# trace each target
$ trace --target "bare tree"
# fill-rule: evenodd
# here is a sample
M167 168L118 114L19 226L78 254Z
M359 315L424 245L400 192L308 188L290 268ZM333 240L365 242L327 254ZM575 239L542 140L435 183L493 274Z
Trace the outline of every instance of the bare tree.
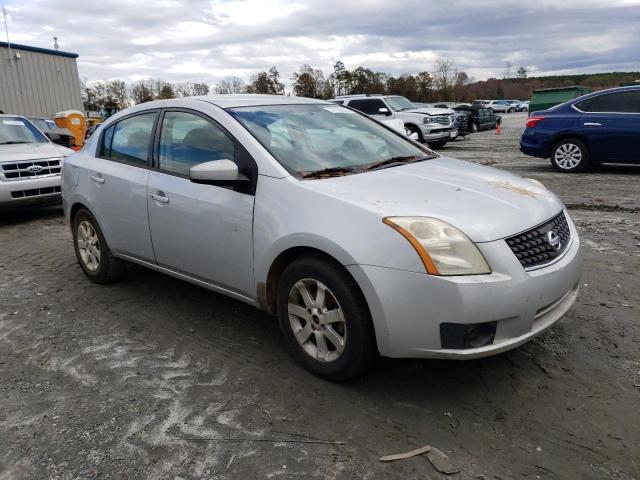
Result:
M443 90L447 90L454 84L457 74L453 61L443 57L441 57L436 60L435 65L434 77L437 88Z
M502 78L504 79L508 79L512 78L512 69L513 65L511 62L507 61L504 66Z
M218 94L239 94L244 92L246 87L244 82L241 78L234 76L230 77L227 77L218 82L215 87L215 92Z

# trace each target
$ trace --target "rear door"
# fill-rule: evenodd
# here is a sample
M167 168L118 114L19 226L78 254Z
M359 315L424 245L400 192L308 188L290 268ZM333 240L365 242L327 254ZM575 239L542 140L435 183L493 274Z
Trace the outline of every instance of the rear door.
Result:
M154 155L154 168L150 175L148 206L150 227L156 259L159 265L217 285L226 289L253 297L255 293L253 270L253 245L252 230L254 197L252 192L238 191L233 188L194 183L189 180L189 170L193 165L214 160L229 159L238 164L239 171L254 179L257 174L257 167L247 152L222 126L209 117L195 111L179 109L166 109L159 124Z
M584 112L581 116L580 121L581 128L587 138L594 159L604 161L640 163L640 90L630 90L600 95L575 104L575 107Z
M154 261L147 211L147 184L150 164L153 133L159 112L156 110L137 113L122 119L104 129L100 139L96 157L88 157L86 167L88 171L90 207L100 226L112 251L148 261Z

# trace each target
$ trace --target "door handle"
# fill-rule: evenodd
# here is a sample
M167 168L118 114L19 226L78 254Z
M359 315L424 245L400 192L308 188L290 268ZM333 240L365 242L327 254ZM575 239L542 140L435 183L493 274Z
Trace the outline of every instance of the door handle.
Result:
M100 184L104 184L105 183L105 179L101 176L97 175L92 175L91 174L90 179L96 183Z
M165 196L158 194L151 193L150 196L152 199L161 203L165 203L165 204L169 203L169 198Z
M585 121L584 126L602 126L602 124L601 123L593 122L586 122Z

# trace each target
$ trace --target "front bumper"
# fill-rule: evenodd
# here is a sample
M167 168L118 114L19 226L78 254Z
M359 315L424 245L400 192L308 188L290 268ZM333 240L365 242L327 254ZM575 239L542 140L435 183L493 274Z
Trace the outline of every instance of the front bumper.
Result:
M572 241L564 255L556 263L527 273L504 240L477 244L493 270L492 274L484 275L443 277L373 266L356 265L348 267L363 291L371 310L380 354L391 357L470 359L496 354L519 346L547 329L563 316L576 300L582 263L577 232L570 221ZM491 344L475 348L457 349L442 349L441 324L457 324L470 325L495 322L495 335Z
M0 180L0 209L9 209L34 206L56 205L61 203L61 177L59 174L40 178L31 178L23 180L14 180L4 181Z
M457 137L457 130L450 126L444 126L437 124L424 124L420 126L420 128L424 142L447 140Z

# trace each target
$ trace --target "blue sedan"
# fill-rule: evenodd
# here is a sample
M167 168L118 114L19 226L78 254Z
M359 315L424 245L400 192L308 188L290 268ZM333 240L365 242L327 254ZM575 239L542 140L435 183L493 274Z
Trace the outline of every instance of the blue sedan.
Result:
M640 85L603 90L574 99L546 110L531 113L520 141L521 151L525 154L541 158L549 158L553 167L560 172L578 172L602 163L640 163Z

